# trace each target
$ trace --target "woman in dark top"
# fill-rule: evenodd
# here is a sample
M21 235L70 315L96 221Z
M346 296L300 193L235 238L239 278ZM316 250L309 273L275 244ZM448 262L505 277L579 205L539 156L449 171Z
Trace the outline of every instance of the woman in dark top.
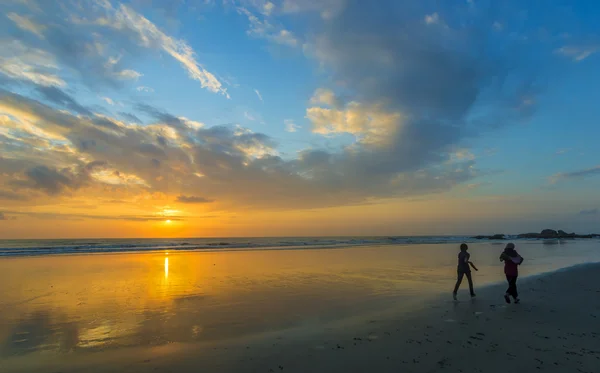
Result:
M453 293L453 299L457 301L457 293L462 281L464 275L467 277L471 296L472 298L476 296L473 289L473 285L470 267L478 271L474 264L470 260L470 254L467 252L468 248L467 244L463 243L460 247L460 252L458 255L458 261L457 274L458 276Z
M504 261L504 270L506 277L509 286L504 296L506 303L511 303L510 296L512 296L515 304L520 302L518 295L517 284L516 284L518 276L518 266L523 262L523 258L518 254L513 243L508 243L504 251L500 256L500 261Z

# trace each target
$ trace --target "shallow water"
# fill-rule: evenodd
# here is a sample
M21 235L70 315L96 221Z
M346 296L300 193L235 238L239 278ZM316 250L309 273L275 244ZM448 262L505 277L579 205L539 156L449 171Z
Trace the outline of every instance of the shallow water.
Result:
M450 292L455 281L457 244L394 245L312 250L205 252L168 252L20 257L0 259L0 360L27 356L76 354L88 351L103 351L130 346L145 347L179 342L192 343L217 341L231 338L256 337L269 332L294 329L321 330L342 319L368 317L369 313L389 309L408 309L425 298ZM581 263L600 261L600 242L590 241L518 242L517 250L526 258L521 270L522 277ZM472 259L481 270L473 275L477 287L504 280L499 255L504 245L486 243L470 244ZM467 297L465 280L460 296Z

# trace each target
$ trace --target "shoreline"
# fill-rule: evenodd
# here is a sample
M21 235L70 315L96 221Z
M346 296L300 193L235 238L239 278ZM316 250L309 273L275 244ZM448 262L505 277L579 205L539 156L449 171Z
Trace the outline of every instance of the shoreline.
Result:
M504 283L495 283L476 287L477 299L470 300L464 288L459 293L459 302L452 301L450 294L433 297L401 312L395 313L394 308L362 316L350 323L342 322L338 325L310 325L243 338L197 343L175 343L157 346L124 347L111 350L53 355L37 354L35 359L12 357L2 362L14 372L79 371L107 372L117 370L124 372L185 372L208 371L231 372L362 372L366 371L427 373L439 370L450 373L469 372L529 372L541 370L547 372L577 371L591 373L600 362L600 352L592 348L600 342L600 333L588 331L600 317L600 263L583 263L539 274L523 277L519 282L522 303L506 305L503 300Z

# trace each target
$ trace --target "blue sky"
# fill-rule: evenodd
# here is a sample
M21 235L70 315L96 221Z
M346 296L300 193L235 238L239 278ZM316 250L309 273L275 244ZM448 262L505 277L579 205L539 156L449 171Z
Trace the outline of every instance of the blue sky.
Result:
M473 211L462 223L478 222L477 228L449 228L441 233L511 229L516 225L532 230L561 223L573 230L594 230L598 222L600 159L598 147L600 107L597 103L600 84L600 5L589 1L450 1L419 1L295 0L63 1L9 0L0 5L4 19L0 24L0 116L2 120L0 170L0 203L5 231L23 232L29 220L139 222L161 221L168 215L190 227L176 234L194 234L205 216L218 216L217 234L240 235L247 231L227 228L226 216L245 216L244 229L252 229L251 214L295 220L297 228L284 231L291 234L314 234L314 218L300 218L308 210L321 211L329 219L350 219L343 208L352 209L353 222L369 209L381 212L381 220L365 221L363 233L403 234L402 229L381 231L376 225L393 227L396 221L406 225L415 210L424 221L407 230L428 234L427 221L452 221L448 208L462 202ZM97 211L82 215L74 212L77 204L93 205ZM522 201L521 207L507 210L501 200ZM497 211L479 212L483 201ZM116 199L127 205L128 209L111 205ZM110 226L99 235L111 236Z

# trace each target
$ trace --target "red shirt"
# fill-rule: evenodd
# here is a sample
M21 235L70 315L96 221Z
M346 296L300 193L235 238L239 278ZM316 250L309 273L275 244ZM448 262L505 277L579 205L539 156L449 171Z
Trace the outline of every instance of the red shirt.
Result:
M504 271L507 276L518 276L518 265L511 260L509 259L505 259L507 260L504 260L505 265L504 266Z
M519 264L523 261L522 257L517 253L516 252L516 256L511 258L507 254L505 257L504 261L505 265L504 266L504 271L507 276L518 276L518 264L512 261L514 260L511 259L516 259Z

